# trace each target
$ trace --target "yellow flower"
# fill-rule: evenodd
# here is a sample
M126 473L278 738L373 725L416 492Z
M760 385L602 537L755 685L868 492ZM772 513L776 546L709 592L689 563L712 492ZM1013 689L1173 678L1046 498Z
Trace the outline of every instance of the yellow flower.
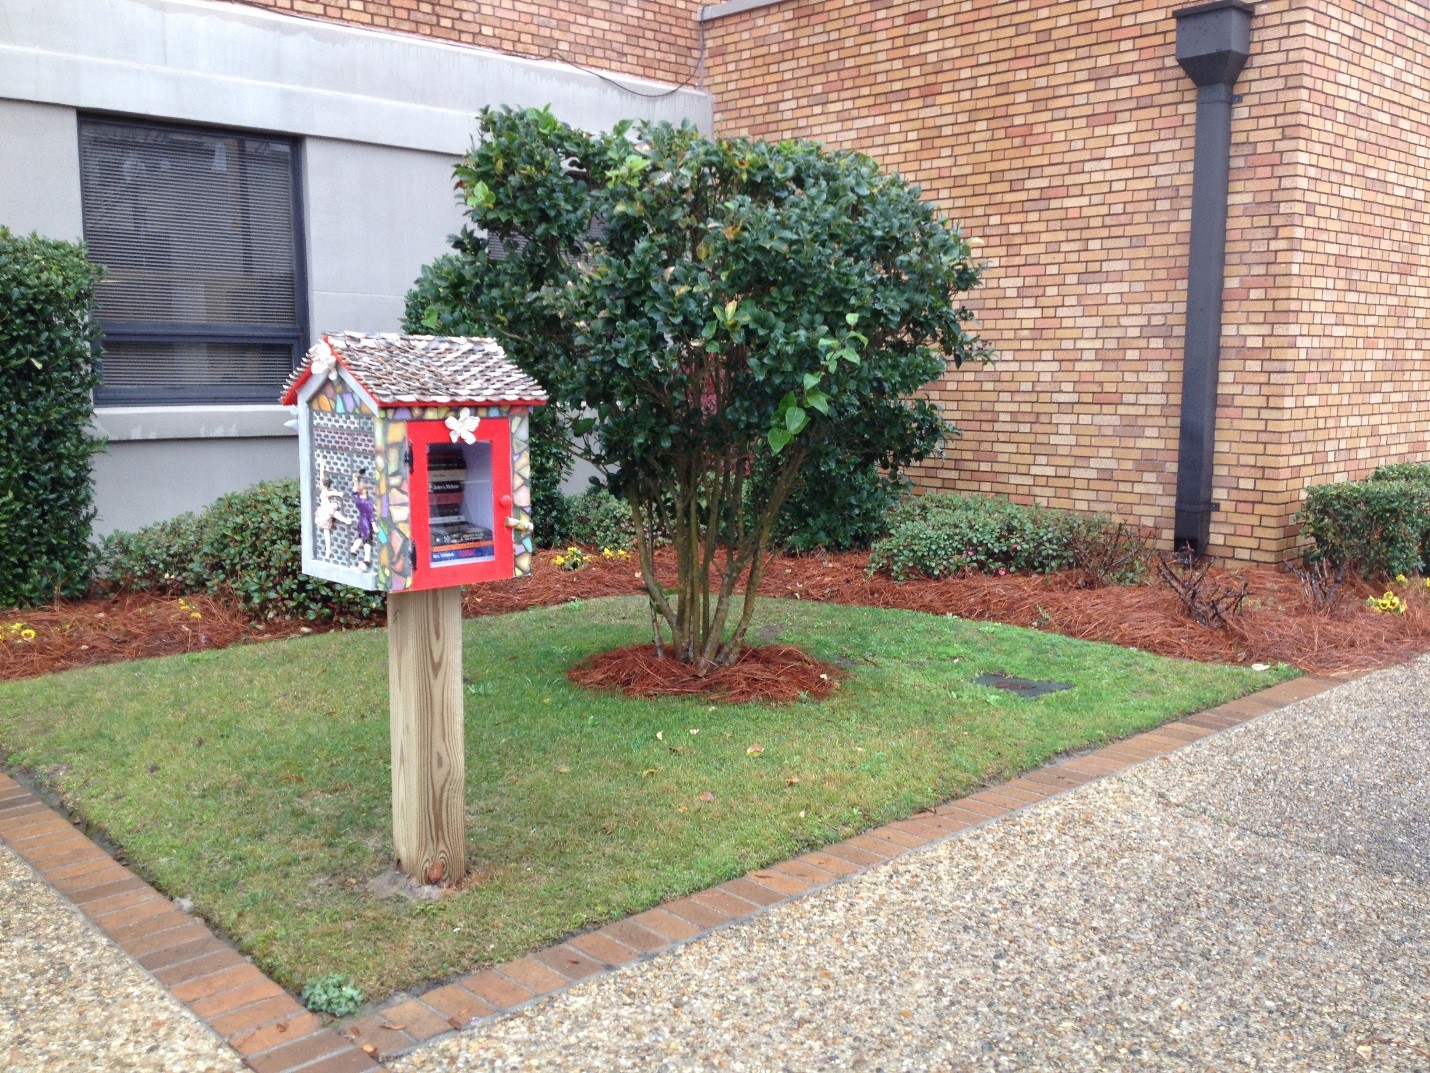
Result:
M36 633L34 629L26 627L20 630L20 636L27 641L32 641L36 638Z
M1398 574L1394 580L1398 583L1403 584L1407 582L1407 577L1403 574Z

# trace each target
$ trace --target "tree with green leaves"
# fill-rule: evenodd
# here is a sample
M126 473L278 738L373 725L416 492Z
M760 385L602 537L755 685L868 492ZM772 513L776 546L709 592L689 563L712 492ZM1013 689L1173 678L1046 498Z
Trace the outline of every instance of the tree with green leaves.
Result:
M954 364L988 357L958 299L980 281L969 245L912 187L859 154L828 151L816 143L710 139L688 125L622 123L608 134L592 135L560 122L547 110L484 111L480 141L455 169L472 225L454 239L455 251L427 268L409 300L408 317L433 331L477 329L500 340L514 360L543 383L566 421L575 451L607 474L610 489L631 504L657 647L701 670L734 662L741 651L781 505L820 460L841 455L896 470L936 451L952 429L919 390ZM673 591L656 579L655 546L661 534L673 543L679 575Z

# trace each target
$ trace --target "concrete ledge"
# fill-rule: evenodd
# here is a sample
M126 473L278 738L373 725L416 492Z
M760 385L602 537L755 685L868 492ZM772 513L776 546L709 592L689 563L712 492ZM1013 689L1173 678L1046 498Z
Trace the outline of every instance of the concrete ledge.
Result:
M697 17L699 22L708 22L723 17L787 2L787 0L726 0L724 2L702 6Z
M207 406L158 406L98 407L95 412L92 429L112 442L162 440L221 439L272 437L296 437L296 430L285 426L292 417L290 408L274 405L211 405Z

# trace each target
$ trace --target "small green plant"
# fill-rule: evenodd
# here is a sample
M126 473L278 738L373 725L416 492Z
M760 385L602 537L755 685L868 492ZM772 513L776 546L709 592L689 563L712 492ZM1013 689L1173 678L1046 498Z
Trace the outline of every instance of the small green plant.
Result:
M570 571L580 570L589 561L589 555L578 546L572 545L554 557L553 562L559 568Z
M5 624L0 630L0 642L30 643L36 639L36 631L23 621L16 621Z
M348 981L347 977L339 973L329 973L311 980L302 988L301 999L307 1008L314 1012L330 1014L337 1018L349 1016L359 1009L363 1000L362 992Z
M567 498L566 525L567 539L572 543L598 548L628 548L634 543L635 531L631 510L628 504L601 487L593 487L579 495Z
M1380 597L1371 597L1367 599L1367 605L1378 612L1404 615L1406 610L1406 603L1402 598L1392 591L1388 590Z

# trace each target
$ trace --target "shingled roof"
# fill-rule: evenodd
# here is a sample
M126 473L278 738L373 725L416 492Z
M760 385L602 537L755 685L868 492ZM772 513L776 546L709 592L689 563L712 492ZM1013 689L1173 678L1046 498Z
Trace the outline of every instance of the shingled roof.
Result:
M539 383L508 361L500 345L490 338L337 332L324 334L286 383L281 402L293 406L299 390L312 374L313 361L330 349L340 366L367 391L380 406L543 403L548 397Z

